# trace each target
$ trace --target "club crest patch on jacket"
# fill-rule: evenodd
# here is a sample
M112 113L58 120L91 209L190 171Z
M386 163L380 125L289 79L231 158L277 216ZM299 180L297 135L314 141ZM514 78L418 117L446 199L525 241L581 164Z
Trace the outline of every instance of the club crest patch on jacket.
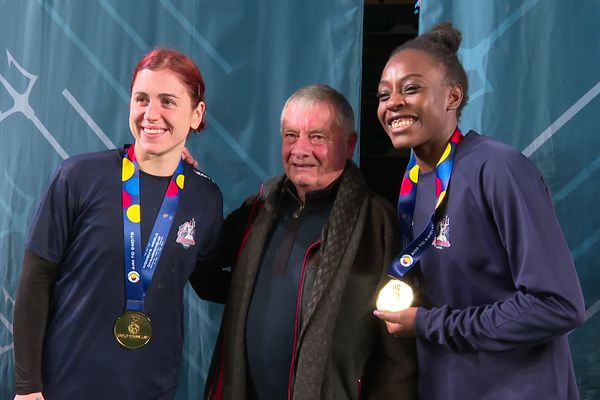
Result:
M436 234L434 239L432 243L437 249L447 248L451 246L451 244L449 241L449 219L447 215L445 217L437 222L436 229Z
M177 236L176 242L181 244L185 249L189 248L191 246L195 245L194 234L195 236L195 220L193 217L191 220L186 222L179 226Z

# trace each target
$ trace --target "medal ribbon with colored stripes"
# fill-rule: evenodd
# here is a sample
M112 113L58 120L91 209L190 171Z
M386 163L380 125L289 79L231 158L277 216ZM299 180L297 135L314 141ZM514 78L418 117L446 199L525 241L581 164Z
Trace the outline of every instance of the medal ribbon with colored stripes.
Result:
M139 168L134 151L134 145L131 145L122 160L122 195L124 238L124 258L126 293L127 301L126 310L143 311L145 294L149 286L162 252L176 212L181 193L184 187L184 163L180 161L166 191L145 249L142 264L141 247L141 230L140 226L141 218Z
M397 278L401 278L415 265L432 243L435 231L436 212L446 199L452 171L456 149L463 138L462 132L456 128L436 166L436 204L435 209L427 225L421 234L414 240L412 233L412 226L418 183L419 167L413 150L402 181L397 207L398 217L405 243L409 243L403 251L393 260L388 269L388 274Z

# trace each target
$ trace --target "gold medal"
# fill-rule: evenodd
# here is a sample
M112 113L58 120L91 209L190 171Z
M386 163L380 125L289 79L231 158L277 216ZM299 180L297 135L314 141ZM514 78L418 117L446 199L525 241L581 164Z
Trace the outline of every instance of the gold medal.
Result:
M390 311L394 312L403 310L409 308L413 301L413 292L410 286L402 281L394 278L387 282L387 283L380 291L377 298L376 305L378 310Z
M150 340L152 335L152 329L150 320L143 312L137 311L126 311L125 313L118 317L115 323L113 331L115 337L118 343L124 347L130 349L135 349L140 348L147 344Z

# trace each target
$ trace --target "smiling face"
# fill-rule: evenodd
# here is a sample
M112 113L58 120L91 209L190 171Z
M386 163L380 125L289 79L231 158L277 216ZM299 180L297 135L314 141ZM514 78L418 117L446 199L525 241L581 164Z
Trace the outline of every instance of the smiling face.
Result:
M138 72L132 87L130 107L130 128L135 140L136 145L135 149L137 158L141 160L157 157L179 158L190 130L198 128L204 114L204 103L200 102L197 107L193 107L191 99L187 89L179 80L176 74L167 69L153 70L143 69Z
M320 102L306 106L294 101L286 106L282 119L282 159L285 172L294 185L302 201L306 192L324 189L342 174L347 159L352 158L357 138L355 133L346 134L336 121L335 108L327 102Z
M456 111L462 100L462 88L458 85L447 84L445 67L440 63L436 61L428 54L422 51L410 49L401 51L390 58L383 71L378 89L378 95L379 103L377 112L379 120L395 148L413 148L417 153L420 147L443 147L457 125Z

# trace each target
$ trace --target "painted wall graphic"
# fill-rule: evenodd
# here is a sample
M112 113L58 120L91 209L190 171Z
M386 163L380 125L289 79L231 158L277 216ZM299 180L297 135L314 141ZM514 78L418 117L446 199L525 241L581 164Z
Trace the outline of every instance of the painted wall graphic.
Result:
M508 143L519 149L541 169L553 194L553 200L579 275L586 301L586 323L569 335L581 398L589 400L600 398L600 294L600 210L597 206L597 197L600 192L600 139L598 118L600 108L600 2L593 0L572 1L554 0L510 0L500 2L492 0L461 0L445 1L421 0L420 30L425 31L438 22L451 21L463 32L463 48L460 54L470 79L470 104L465 107L461 123L463 130L474 129Z
M359 104L361 68L363 1L359 0L304 0L300 2L219 0L152 0L136 1L114 0L0 0L0 366L0 399L13 397L13 360L12 313L26 236L37 203L55 169L63 159L79 153L103 150L131 142L128 121L129 88L131 71L141 56L156 45L175 47L192 57L200 66L207 84L207 130L187 142L202 168L219 184L225 196L225 213L235 208L269 176L280 173L279 114L287 96L302 85L319 82L332 85L347 95L356 109ZM185 308L186 340L177 399L200 398L220 318L221 306L201 301L188 288Z

